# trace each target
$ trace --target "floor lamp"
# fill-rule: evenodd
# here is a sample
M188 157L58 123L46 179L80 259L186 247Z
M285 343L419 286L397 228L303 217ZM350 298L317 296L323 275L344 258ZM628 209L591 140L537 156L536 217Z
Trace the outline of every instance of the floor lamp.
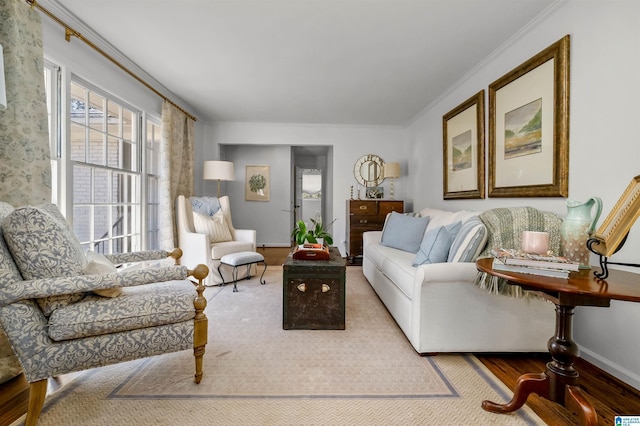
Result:
M234 166L233 162L227 161L214 161L204 161L203 180L217 180L217 184L218 198L220 197L220 181L231 181L235 180Z
M390 163L385 163L383 171L384 173L384 178L391 178L390 189L390 199L394 199L394 179L400 177L400 163L394 162Z

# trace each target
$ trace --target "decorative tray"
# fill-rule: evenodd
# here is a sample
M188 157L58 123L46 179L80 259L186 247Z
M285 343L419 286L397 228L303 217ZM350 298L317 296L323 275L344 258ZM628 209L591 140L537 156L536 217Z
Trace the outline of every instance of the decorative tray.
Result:
M319 244L304 244L296 247L292 257L297 260L330 260L330 255L329 248L323 246Z

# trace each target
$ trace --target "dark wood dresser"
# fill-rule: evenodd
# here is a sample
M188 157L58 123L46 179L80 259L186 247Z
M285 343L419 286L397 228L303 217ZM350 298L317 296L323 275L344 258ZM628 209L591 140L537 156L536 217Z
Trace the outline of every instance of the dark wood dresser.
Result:
M404 201L400 200L381 200L369 199L367 200L347 200L346 241L346 251L349 262L353 262L355 258L362 255L363 242L362 241L362 234L367 231L381 231L386 217L389 212L395 211L400 213L404 213Z

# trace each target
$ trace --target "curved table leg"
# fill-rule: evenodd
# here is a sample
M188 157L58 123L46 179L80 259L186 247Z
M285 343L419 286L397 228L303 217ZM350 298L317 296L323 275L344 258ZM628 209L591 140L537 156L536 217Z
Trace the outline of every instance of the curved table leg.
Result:
M587 399L579 386L571 385L567 385L565 388L565 407L571 411L577 414L580 419L582 425L594 426L598 424L598 418L594 407Z
M520 376L516 384L513 397L511 401L505 404L499 404L486 400L481 403L484 410L496 413L504 413L516 411L524 405L528 397L531 393L535 393L542 397L547 397L549 393L549 379L545 373L529 373Z

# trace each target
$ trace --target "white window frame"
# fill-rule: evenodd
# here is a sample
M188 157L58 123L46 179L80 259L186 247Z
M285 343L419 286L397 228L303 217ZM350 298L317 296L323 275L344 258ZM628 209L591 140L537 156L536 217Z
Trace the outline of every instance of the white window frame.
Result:
M148 197L146 152L147 122L150 121L160 126L161 120L158 116L135 107L125 100L91 83L85 79L72 73L66 67L57 65L49 61L45 61L45 84L48 95L48 106L50 121L50 132L52 171L52 202L58 206L69 222L73 225L74 221L73 214L74 203L73 196L73 173L74 165L79 163L71 159L70 149L71 139L71 81L77 83L101 96L116 103L134 113L137 131L134 139L138 141L135 150L136 166L134 171L117 168L112 170L138 175L138 183L135 196L137 201L136 214L133 220L137 227L134 231L137 237L138 244L131 250L159 249L159 246L150 246L148 241L149 231L147 222L148 214ZM84 164L89 167L94 164Z

